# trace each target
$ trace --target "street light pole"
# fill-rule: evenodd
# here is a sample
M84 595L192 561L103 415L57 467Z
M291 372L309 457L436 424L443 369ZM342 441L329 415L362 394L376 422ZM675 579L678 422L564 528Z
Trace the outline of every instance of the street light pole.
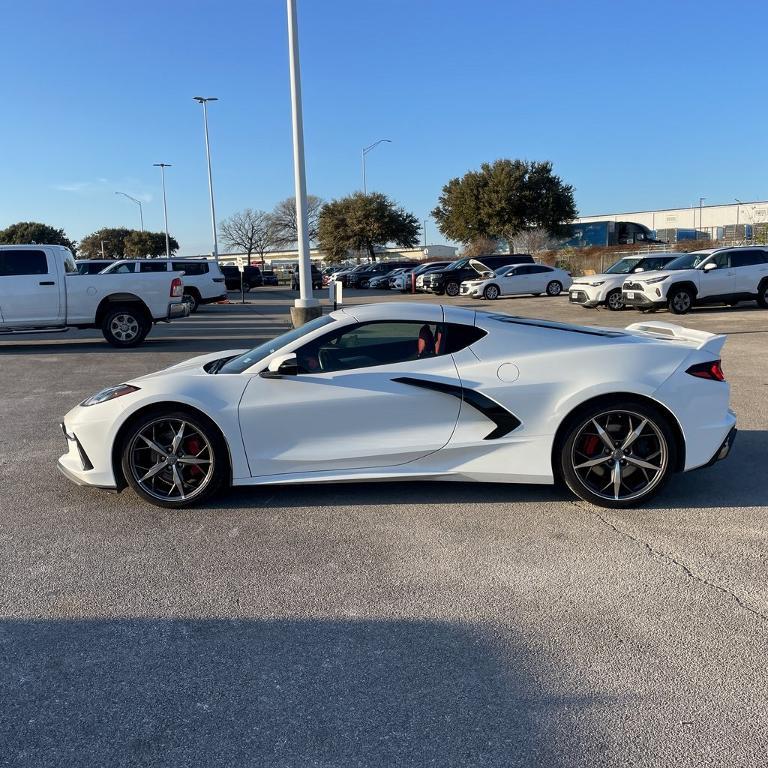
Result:
M294 326L299 326L322 313L319 301L313 297L311 266L308 238L307 198L304 153L303 124L300 73L296 0L287 0L288 36L292 121L293 152L296 205L299 282L300 295L291 311Z
M702 214L702 204L704 199L707 199L704 197L700 197L699 200L699 228L703 233Z
M123 192L116 191L115 194L124 196L135 203L139 206L140 216L141 231L144 232L143 211L142 202L128 194Z
M170 247L168 227L167 206L165 181L164 172L165 167L171 167L171 164L163 163L154 163L153 166L161 168L161 173L163 197L164 220L165 228L166 252L166 258L170 260Z
M367 196L366 175L366 155L377 146L382 143L393 143L388 139L381 139L362 149L361 153L362 167L363 191Z
M207 103L213 101L217 101L218 97L203 97L197 96L192 98L203 106L206 154L207 160L208 179L210 203L213 241L213 252L215 260L218 264L219 258L217 236L217 230L215 210L211 163L207 114Z

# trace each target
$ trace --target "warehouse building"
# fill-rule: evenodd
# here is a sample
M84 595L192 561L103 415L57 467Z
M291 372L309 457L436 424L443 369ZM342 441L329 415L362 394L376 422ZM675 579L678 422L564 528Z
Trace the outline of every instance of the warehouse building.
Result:
M744 201L736 200L732 203L712 205L694 205L690 207L641 211L633 211L586 216L576 219L574 223L591 223L601 221L626 221L641 224L655 232L658 239L673 243L680 239L703 239L737 241L747 241L757 237L764 237L768 226L768 201Z

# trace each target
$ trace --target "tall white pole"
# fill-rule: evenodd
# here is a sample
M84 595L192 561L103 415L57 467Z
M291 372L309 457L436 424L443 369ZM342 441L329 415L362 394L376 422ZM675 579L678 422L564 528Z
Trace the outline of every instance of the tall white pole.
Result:
M293 151L297 223L298 257L300 297L295 300L295 307L300 308L319 306L319 301L312 296L311 266L307 233L308 226L303 137L303 126L297 22L296 0L287 0L288 27L292 116Z
M210 101L217 101L217 97L194 97L194 100L201 104L203 108L206 155L207 162L209 193L213 243L213 254L217 264L219 260L217 233L212 175L207 113L207 103Z
M364 147L361 151L362 161L362 172L363 188L363 192L367 197L366 173L366 162L365 158L366 152Z
M167 209L166 190L164 176L164 167L170 167L170 164L162 163L155 163L155 167L160 167L161 171L161 175L163 196L164 221L165 227L166 255L166 259L170 259L170 249L168 225Z

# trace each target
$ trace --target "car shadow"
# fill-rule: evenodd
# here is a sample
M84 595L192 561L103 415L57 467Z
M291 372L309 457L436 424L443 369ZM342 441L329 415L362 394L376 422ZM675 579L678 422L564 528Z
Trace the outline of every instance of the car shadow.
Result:
M0 694L6 704L0 726L4 765L180 766L391 766L395 765L484 766L540 765L555 768L587 763L572 723L583 722L591 708L619 705L601 694L563 696L553 693L553 684L537 671L537 654L523 644L509 627L427 620L286 619L180 619L0 620L0 645L3 661Z

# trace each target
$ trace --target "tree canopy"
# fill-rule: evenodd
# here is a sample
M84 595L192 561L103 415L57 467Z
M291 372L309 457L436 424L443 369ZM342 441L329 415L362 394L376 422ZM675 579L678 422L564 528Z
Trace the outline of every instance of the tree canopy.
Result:
M296 202L295 196L278 202L270 216L275 228L276 235L279 247L287 247L296 244L298 240L298 232ZM314 195L307 195L307 222L308 226L307 237L311 243L317 241L319 233L319 216L324 202L321 198Z
M470 171L462 177L452 179L444 186L436 208L431 212L441 233L452 240L468 243L479 238L502 239L510 244L517 233L529 229L542 229L557 235L564 224L575 218L577 213L572 186L564 183L560 177L553 173L552 163L546 162L501 159L491 163L484 163L478 171Z
M418 219L381 193L357 193L325 204L319 213L319 246L330 255L337 258L345 256L349 250L366 250L373 261L376 257L374 247L394 243L401 247L417 246L420 230Z
M0 231L0 244L37 244L62 245L75 252L78 245L67 237L63 229L56 228L39 222L18 222Z
M164 256L166 252L165 247L165 232L151 232L121 228L102 228L84 238L80 244L80 257L85 259L96 258L102 258L102 242L103 244L103 257L113 259L152 257ZM170 247L172 255L180 247L174 237L170 237Z
M277 227L271 215L263 211L246 208L221 222L219 226L219 235L227 246L247 254L249 263L253 253L257 253L263 263L264 254L278 246L281 240Z
M125 258L162 257L166 255L165 232L152 232L136 230L131 230L125 239ZM175 254L179 247L177 240L173 237L169 235L169 247L171 255Z

